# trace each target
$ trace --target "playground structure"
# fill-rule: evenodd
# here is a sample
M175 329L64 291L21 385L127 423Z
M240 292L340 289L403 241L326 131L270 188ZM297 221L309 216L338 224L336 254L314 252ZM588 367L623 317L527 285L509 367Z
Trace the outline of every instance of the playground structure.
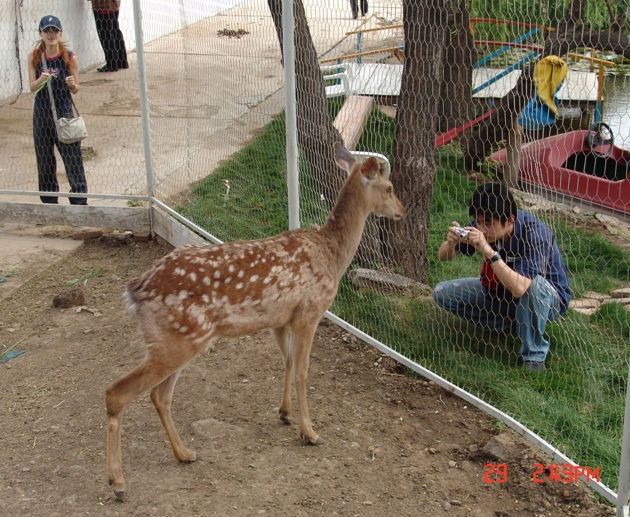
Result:
M399 63L365 62L363 58L387 55L396 57L401 62L404 58L404 45L364 51L364 35L386 30L401 29L403 25L392 25L347 32L346 36L356 36L356 52L342 56L324 59L320 61L326 85L326 97L345 97L346 101L335 122L336 129L357 139L364 127L372 107L371 103L360 101L354 97L371 97L390 104L400 93L403 65ZM494 102L506 96L516 85L521 73L521 67L538 57L543 49L538 45L525 42L543 31L551 31L556 29L531 24L484 18L473 18L470 23L472 33L477 23L495 23L512 25L528 29L526 33L510 42L500 42L484 40L474 40L474 44L500 48L483 57L473 65L472 85L472 97L491 108L483 114L457 128L452 128L436 138L436 147L448 143L465 131L490 116ZM578 127L587 127L593 122L600 122L602 117L604 67L615 65L609 61L596 58L591 50L591 56L569 53L568 57L578 60L584 59L590 61L591 71L570 70L553 98L558 102L557 111L558 122L566 127L563 121L569 120L568 130L576 124L570 121L577 119ZM531 51L509 67L500 69L486 67L490 62L515 48ZM598 65L598 73L593 72L594 65Z

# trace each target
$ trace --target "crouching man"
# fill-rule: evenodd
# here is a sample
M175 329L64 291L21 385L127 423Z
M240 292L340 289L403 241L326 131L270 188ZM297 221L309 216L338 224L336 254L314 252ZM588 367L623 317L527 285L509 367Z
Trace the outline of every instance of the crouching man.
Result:
M461 254L471 256L477 251L484 257L479 278L463 278L441 282L435 286L433 297L439 306L475 324L497 332L515 332L523 343L518 353L524 368L534 372L546 371L545 361L551 345L544 335L546 325L566 312L571 296L567 271L553 232L534 215L517 209L514 197L506 186L496 183L488 183L481 186L473 193L469 207L469 214L473 221L464 228L454 221L438 251L440 261L451 260Z

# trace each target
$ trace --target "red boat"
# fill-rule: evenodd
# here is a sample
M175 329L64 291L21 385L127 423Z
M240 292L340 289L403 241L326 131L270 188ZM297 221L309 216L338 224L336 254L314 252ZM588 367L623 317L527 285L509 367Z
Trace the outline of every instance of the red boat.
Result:
M577 130L530 142L522 146L519 162L520 181L540 186L544 189L576 198L629 215L630 215L630 151L615 146L612 132L606 124L599 123L590 130ZM506 150L504 149L491 155L487 161L501 170L506 158Z

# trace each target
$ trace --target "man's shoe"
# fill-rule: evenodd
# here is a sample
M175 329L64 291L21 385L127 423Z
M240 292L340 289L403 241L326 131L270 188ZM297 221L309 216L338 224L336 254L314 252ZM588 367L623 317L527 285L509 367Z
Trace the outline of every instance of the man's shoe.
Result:
M105 66L98 68L97 67L97 72L114 72L118 70L119 69L110 65L105 65Z
M532 372L539 373L545 372L546 370L545 362L543 361L527 361L527 360L523 362L523 368L528 370Z

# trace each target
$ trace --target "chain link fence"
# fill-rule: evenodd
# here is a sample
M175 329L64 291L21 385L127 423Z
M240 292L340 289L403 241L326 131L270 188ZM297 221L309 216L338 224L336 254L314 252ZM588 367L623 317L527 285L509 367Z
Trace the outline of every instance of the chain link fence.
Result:
M78 56L80 90L75 100L88 125L89 137L81 143L90 206L164 206L211 240L228 241L268 236L298 226L323 225L344 177L332 162L332 142L340 139L353 151L381 153L390 162L393 182L409 212L405 222L388 224L371 217L351 270L342 280L330 317L416 371L451 389L528 437L560 462L582 466L590 485L613 503L626 496L621 460L630 331L630 178L630 126L626 5L622 2L601 3L474 0L467 2L295 2L294 42L295 68L295 93L287 92L283 58L282 3L273 1L157 2L123 0L118 19L128 54L128 68L99 72L107 64L90 3L40 2L2 4L4 55L17 56L0 88L2 118L0 203L38 203L40 195L32 129L33 95L30 91L27 61L39 38L38 21L52 13L63 23L62 39ZM547 324L544 335L550 344L545 373L530 372L519 364L520 337L512 332L493 332L455 316L437 306L430 293L440 281L478 277L483 260L479 253L449 261L438 261L438 252L453 221L469 226L469 199L480 184L499 181L512 185L519 209L533 214L553 232L568 273L573 300L566 314ZM71 189L57 154L60 204ZM299 198L291 198L287 180L299 184ZM285 108L285 96L296 113L295 126Z

